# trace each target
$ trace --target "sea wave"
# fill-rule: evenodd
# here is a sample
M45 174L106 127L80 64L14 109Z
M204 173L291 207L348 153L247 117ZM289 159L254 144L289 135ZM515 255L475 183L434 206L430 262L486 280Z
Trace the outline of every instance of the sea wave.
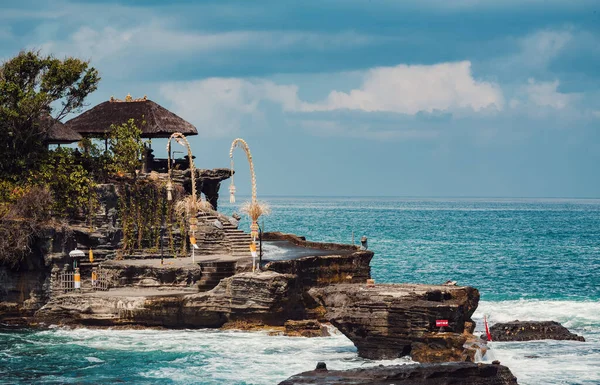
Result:
M600 327L600 301L576 301L554 300L528 300L522 299L518 300L491 302L489 301L481 301L477 310L474 315L474 319L482 319L484 314L488 315L490 324L498 322L506 322L516 320L526 321L527 320L551 320L559 322L564 326L570 328L582 329L593 327Z
M483 314L488 315L490 324L518 320L551 320L559 322L574 332L585 337L587 342L550 340L519 342L489 342L490 351L482 360L487 363L497 359L504 365L508 366L522 385L539 385L577 384L596 385L600 384L600 372L597 367L600 360L600 301L531 300L494 301L482 301L473 317L477 324L476 333L484 333Z

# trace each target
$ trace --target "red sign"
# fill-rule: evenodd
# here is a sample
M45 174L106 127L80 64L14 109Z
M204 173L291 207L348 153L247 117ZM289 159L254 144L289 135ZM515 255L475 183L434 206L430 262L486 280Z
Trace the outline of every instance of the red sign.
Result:
M436 327L440 327L449 326L448 320L436 320Z

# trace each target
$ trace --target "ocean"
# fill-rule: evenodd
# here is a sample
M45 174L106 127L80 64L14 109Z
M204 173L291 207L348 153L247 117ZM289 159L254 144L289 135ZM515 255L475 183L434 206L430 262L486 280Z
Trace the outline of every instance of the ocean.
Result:
M261 221L264 230L294 233L315 241L349 243L366 235L369 248L376 253L371 263L373 278L379 283L442 283L450 279L480 289L481 301L474 318L478 323L477 332L483 332L482 318L485 313L491 323L515 320L554 320L586 338L585 343L569 341L493 342L484 362L499 361L510 368L521 384L600 384L600 200L550 199L529 199L369 198L269 197L272 213ZM406 359L391 361L371 361L358 358L351 342L338 332L323 338L294 338L255 332L200 330L118 330L53 328L48 330L0 330L0 384L125 383L154 384L274 384L296 373L314 369L318 361L325 361L330 369L342 369L373 365L410 362ZM220 202L222 212L232 213L238 206Z

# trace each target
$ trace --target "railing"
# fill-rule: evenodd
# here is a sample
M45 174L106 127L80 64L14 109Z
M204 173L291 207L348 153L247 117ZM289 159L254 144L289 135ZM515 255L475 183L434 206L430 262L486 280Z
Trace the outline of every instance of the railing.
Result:
M76 290L75 289L74 272L70 271L60 271L58 277L58 289L64 292L68 292Z
M78 268L74 271L61 270L56 276L57 280L53 287L57 290L64 293L82 290L83 286L81 276ZM110 271L103 269L100 267L94 267L92 270L90 280L86 281L86 287L88 291L90 287L87 282L91 285L91 290L96 291L108 291L111 285L111 276Z
M107 271L99 267L100 268L93 268L91 277L92 289L95 291L107 291L110 286L110 277Z

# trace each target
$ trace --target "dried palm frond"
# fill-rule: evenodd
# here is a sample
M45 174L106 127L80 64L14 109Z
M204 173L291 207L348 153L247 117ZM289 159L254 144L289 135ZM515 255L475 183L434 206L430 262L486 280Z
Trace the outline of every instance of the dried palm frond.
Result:
M258 218L262 215L270 215L271 211L269 204L265 202L261 202L257 201L258 202L246 202L241 206L240 211L248 215L253 221L257 221Z
M189 218L190 217L195 217L198 212L214 213L215 211L212 206L209 202L203 199L196 199L192 196L187 196L175 204L175 211L180 215L184 215Z

